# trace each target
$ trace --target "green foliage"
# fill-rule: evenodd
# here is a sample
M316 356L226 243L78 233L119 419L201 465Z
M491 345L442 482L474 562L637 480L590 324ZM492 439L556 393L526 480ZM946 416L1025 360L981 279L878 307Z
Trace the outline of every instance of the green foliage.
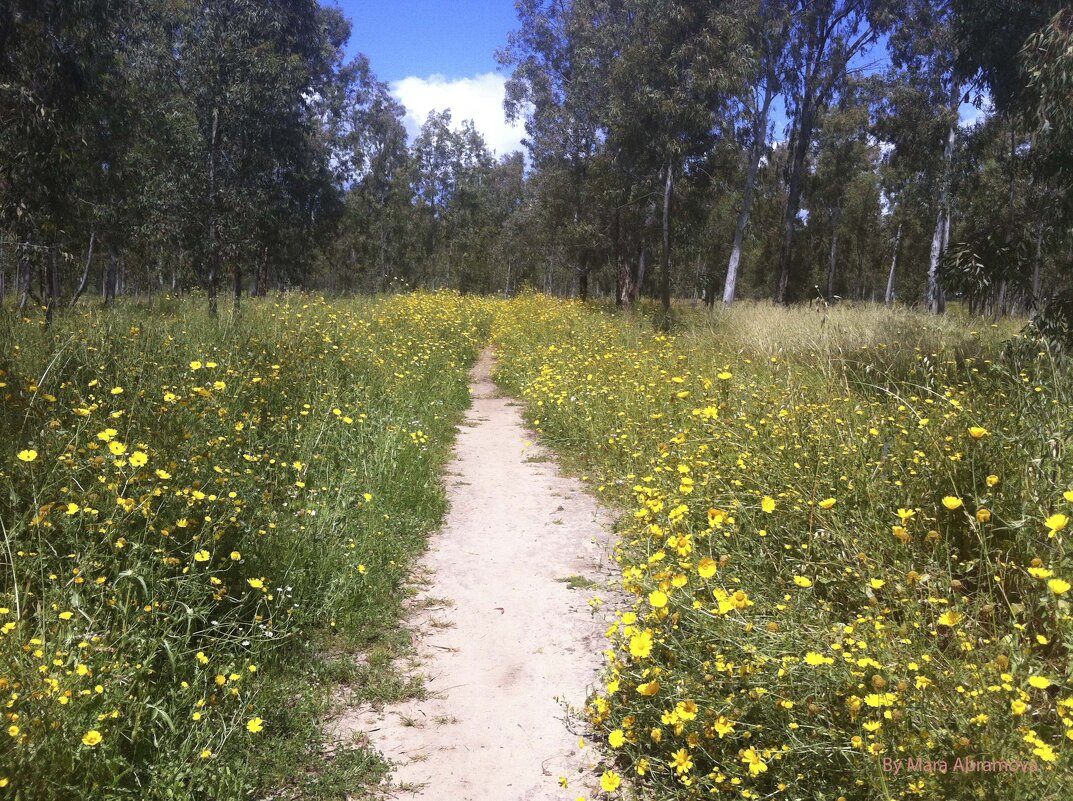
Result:
M325 654L383 642L397 619L406 568L446 508L439 473L449 456L455 422L468 401L467 369L489 324L482 306L445 294L330 305L305 295L248 306L240 326L217 324L195 312L189 299L145 322L145 309L134 304L65 317L48 330L27 318L4 320L0 388L6 412L0 419L0 512L4 541L0 595L0 689L5 701L0 780L21 799L67 799L90 791L110 799L191 799L260 797L317 765L332 667ZM372 698L413 688L391 686L382 660L373 675L353 674L361 695ZM365 751L333 760L333 771L358 763L369 779L375 762Z
M957 45L957 68L963 78L978 81L989 93L998 110L1004 114L1019 111L1025 102L1025 75L1020 68L1019 54L1027 39L1046 25L1049 19L1063 8L1063 0L949 0L955 12Z
M972 251L986 267L987 281L971 283L971 271L947 268L946 291L1001 314L1034 312L1069 274L1068 15L1055 0L1025 3L948 0L825 0L818 2L654 0L522 0L516 28L497 57L507 69L505 112L526 124L528 156L491 153L472 122L434 113L408 143L402 107L365 56L342 60L351 22L314 1L92 0L34 3L17 1L0 9L0 296L13 286L20 307L40 306L48 318L97 285L105 298L205 287L211 306L225 279L234 298L297 286L346 293L434 287L510 295L527 286L558 294L614 296L621 305L660 295L668 313L671 297L775 296L784 301L885 298L942 310L939 260L952 244L948 266ZM978 104L979 122L961 125L967 100Z
M1071 792L1073 669L1068 650L1073 563L1065 546L1073 519L1068 420L1073 411L1068 364L1038 339L978 320L844 306L825 313L738 304L722 314L685 314L680 332L666 337L625 316L532 298L515 301L493 329L501 360L496 381L528 401L532 425L592 477L594 490L622 511L617 561L627 599L610 629L606 674L590 700L587 716L608 741L612 772L628 775L644 798L679 799L714 796L881 799L900 797L1062 799ZM1016 759L1029 772L966 773L954 763ZM907 768L907 759L946 762L946 768ZM884 759L901 760L900 772L884 768Z
M1031 322L1031 328L1047 341L1058 347L1063 348L1068 352L1073 350L1073 290L1067 290L1059 293L1047 303Z

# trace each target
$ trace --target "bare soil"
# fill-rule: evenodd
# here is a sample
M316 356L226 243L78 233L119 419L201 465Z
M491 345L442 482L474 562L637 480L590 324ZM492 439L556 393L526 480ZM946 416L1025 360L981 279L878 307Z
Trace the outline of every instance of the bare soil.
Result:
M589 796L598 785L596 748L580 745L580 725L567 710L582 706L600 665L606 619L597 597L610 578L608 519L576 479L564 477L523 424L519 404L499 395L490 378L493 357L486 351L473 370L472 406L459 430L455 458L448 470L449 513L444 528L433 537L414 578L420 588L406 624L415 639L416 659L410 669L425 676L428 697L381 709L353 708L332 726L337 738L366 737L394 766L389 798L447 801L549 801Z

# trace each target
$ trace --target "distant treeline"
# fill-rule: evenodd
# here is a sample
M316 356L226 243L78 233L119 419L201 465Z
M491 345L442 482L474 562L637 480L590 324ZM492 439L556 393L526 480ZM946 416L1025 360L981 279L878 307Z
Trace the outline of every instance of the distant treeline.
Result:
M769 297L781 302L845 298L918 304L937 312L955 296L980 313L1030 312L1066 289L1073 273L1073 11L1054 0L518 0L518 27L497 57L508 73L506 113L526 123L528 153L495 158L474 126L434 112L411 143L402 122L404 111L364 58L344 60L351 22L312 0L13 0L0 6L0 298L12 293L20 309L38 303L49 317L91 291L104 297L204 288L213 313L224 287L234 299L283 287L372 292L419 286L511 294L522 287L631 302L643 294L730 303L737 297Z

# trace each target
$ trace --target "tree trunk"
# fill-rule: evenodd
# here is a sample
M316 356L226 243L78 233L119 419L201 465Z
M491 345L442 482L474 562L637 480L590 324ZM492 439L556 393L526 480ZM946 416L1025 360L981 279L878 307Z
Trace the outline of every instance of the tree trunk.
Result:
M1031 304L1033 309L1039 308L1041 302L1042 256L1042 246L1044 225L1041 220L1037 225L1033 271Z
M669 329L671 308L671 251L670 209L673 190L673 182L674 170L672 160L668 157L665 169L665 183L663 199L662 220L662 242L663 246L661 263L661 301L664 317L662 324L663 329Z
M835 208L832 213L832 233L830 250L829 255L829 267L827 281L827 291L826 296L829 303L834 297L834 285L836 273L837 257L837 249L839 233L839 224L841 213L841 208Z
M214 318L218 317L218 303L216 281L216 272L214 267L210 263L207 279L208 308L210 316Z
M614 263L615 277L615 305L621 307L626 301L629 282L629 274L623 254L621 238L621 222L619 206L616 201L612 222L612 258Z
M54 317L56 308L60 301L60 277L58 247L52 246L48 249L47 278L47 300L45 312L46 327L50 327Z
M388 251L386 229L383 210L386 200L382 199L380 217L378 227L378 240L379 238L378 258L380 262L380 273L383 277L383 280L386 286L390 278L390 263L387 257Z
M152 301L154 289L154 285L158 279L162 282L163 260L163 252L160 250L157 257L155 267L151 272L147 270L146 277L146 296L148 301Z
M263 250L259 270L258 280L259 296L266 298L270 281L270 267L269 248L266 246Z
M589 292L589 271L587 266L579 269L578 273L579 298L583 302L587 301Z
M621 306L631 303L634 295L634 288L631 271L628 261L621 252L619 253L617 266L618 274L618 292L617 305Z
M1007 214L1007 228L1006 239L1007 243L1012 242L1014 237L1015 217L1016 182L1016 128L1014 115L1010 114L1008 118L1010 130L1008 207Z
M77 302L88 287L89 276L92 262L93 252L95 241L95 232L91 230L84 270L78 286L68 306L73 307Z
M209 242L207 281L208 307L210 316L214 318L218 317L218 309L216 283L220 261L220 247L218 225L218 203L216 181L216 171L219 110L214 108L212 114L212 123L210 140L208 174L209 210L208 230Z
M656 222L657 204L653 201L649 203L641 232L640 241L640 248L636 265L636 272L631 283L629 300L631 304L637 301L644 293L645 285L648 275L649 250L648 243L648 233L654 227Z
M239 313L243 286L243 273L240 258L234 262L233 271L233 311L236 315Z
M948 191L946 212L944 216L942 244L942 253L945 253L949 245L951 236L952 216L952 208ZM940 282L938 289L941 310L945 312L945 291Z
M110 302L114 300L116 292L118 271L117 264L117 256L113 253L109 253L108 260L102 278L102 295L103 303L106 307Z
M944 211L941 201L938 212L931 245L927 278L927 294L926 299L928 311L934 315L943 312L938 277L938 266L942 250L942 238L944 218Z
M23 312L29 300L31 288L32 270L29 242L19 251L16 270L16 290L18 297L18 312Z
M779 266L779 276L775 297L777 303L786 304L798 299L800 288L793 267L793 239L803 191L803 179L808 149L814 122L814 99L810 88L802 102L801 118L795 132L789 176L787 201L784 214Z
M725 280L723 296L723 303L728 306L734 301L744 235L750 216L752 198L760 161L766 147L767 120L774 95L771 81L767 80L765 84L763 100L759 112L754 119L752 144L741 206L737 220L732 247ZM714 282L710 282L709 292L706 299L709 306L714 304Z
M903 229L903 223L899 223L896 235L891 263L888 275L884 303L889 307L893 306L895 298L894 285L895 287L895 273L899 248Z
M947 206L945 212L943 224L942 249L944 253L948 248L951 236L952 214L949 193L947 196Z
M648 248L646 244L642 243L640 251L638 255L636 277L632 289L631 301L636 302L643 295L645 283L647 279L649 254Z
M957 127L957 109L960 96L959 87L954 86L951 93L952 118L943 154L943 164L937 215L930 253L927 288L927 304L929 312L936 314L943 313L945 304L938 278L938 269L939 261L949 240L949 226L951 167Z

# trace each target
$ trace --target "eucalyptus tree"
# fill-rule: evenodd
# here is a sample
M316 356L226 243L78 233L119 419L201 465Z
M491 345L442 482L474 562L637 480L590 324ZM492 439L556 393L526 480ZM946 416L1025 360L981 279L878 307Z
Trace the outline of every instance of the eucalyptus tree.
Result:
M745 81L752 54L748 46L745 20L752 4L743 0L704 3L697 0L631 0L627 2L584 0L584 18L592 22L589 32L600 68L602 102L601 119L609 149L620 152L648 178L661 197L661 261L659 294L666 324L670 316L672 249L672 205L676 180L688 163L704 152L716 136L726 135L724 110Z
M1007 312L1008 300L1027 294L1029 277L1023 267L1027 260L1027 239L1022 234L1028 208L1028 193L1022 177L1018 179L1015 193L1009 193L1010 174L1007 121L1001 115L992 115L964 133L954 168L952 194L957 200L958 226L940 265L941 280L944 290L963 299L970 311L998 315ZM1011 196L1014 201L1012 209L1008 202Z
M898 0L795 0L791 4L792 21L786 69L783 76L784 95L791 118L790 155L787 170L787 198L782 223L781 242L775 300L783 304L802 299L805 288L804 261L794 256L794 238L799 225L802 199L808 167L807 162L816 123L822 111L838 96L854 66L854 61L890 27L895 17Z
M476 276L489 264L500 213L492 208L493 175L497 166L484 140L469 119L454 127L450 111L432 111L411 147L410 166L410 184L415 206L417 236L421 246L423 269L418 281L440 287L449 286L468 291L481 282Z
M748 149L748 157L743 188L723 290L723 304L730 305L735 298L744 237L750 216L756 179L762 158L766 154L770 111L780 89L780 80L791 21L786 4L775 0L761 0L755 14L751 16L748 40L754 44L756 55L749 85L740 100L746 123L745 145ZM709 282L708 304L714 303L714 280Z
M489 207L492 212L490 222L495 228L490 249L487 254L488 264L481 277L480 290L486 294L500 292L509 296L512 271L519 260L517 250L511 241L511 235L517 232L517 223L524 210L527 199L524 155L519 151L515 151L500 158L489 177L485 190L489 199Z
M1051 218L1046 225L1040 220L1032 284L1033 301L1039 303L1042 297L1041 252L1045 229L1053 243L1060 244L1067 253L1073 254L1073 113L1069 101L1073 85L1073 12L1067 7L1059 11L1038 31L1029 37L1021 54L1029 88L1028 122L1036 135L1036 172L1046 175ZM1073 258L1067 257L1059 268L1063 278L1058 290L1037 316L1033 323L1046 335L1073 345L1073 292L1070 277L1073 272Z
M451 263L444 258L447 221L447 209L453 197L455 186L455 167L457 139L451 128L452 119L449 111L432 111L428 116L411 147L411 184L423 247L424 278L434 286L440 283L449 286L451 281Z
M859 205L870 185L875 185L877 177L874 167L875 149L869 142L869 106L860 100L861 86L850 85L841 93L837 107L825 111L818 124L815 167L810 177L810 226L824 224L829 228L829 246L827 260L825 295L829 301L835 294L840 236L848 221L843 219L848 206ZM863 210L851 208L858 218Z
M952 172L958 133L959 111L963 95L961 78L955 67L958 53L954 30L955 16L950 0L907 0L906 21L895 29L888 42L892 65L888 78L895 93L882 126L894 147L894 159L915 169L932 187L934 222L928 259L926 305L933 314L943 311L944 301L939 279L939 265L948 241L952 218Z
M575 273L582 298L587 297L590 273L595 264L585 245L589 240L587 233L593 228L592 205L585 202L591 165L602 147L603 131L601 123L601 74L593 39L593 21L584 2L565 0L519 0L517 7L519 27L508 36L508 45L496 54L501 65L510 69L504 105L508 120L524 119L527 136L525 141L533 169L548 176L541 184L544 199L553 199L545 190L554 184L562 187L546 211L555 217L548 220L563 233L563 245Z
M342 70L335 91L343 96L334 104L343 111L329 126L328 133L334 144L334 158L346 188L346 223L340 227L334 245L333 271L344 263L353 272L367 267L368 288L382 290L388 286L399 267L405 264L404 244L412 197L408 185L409 155L406 130L403 124L404 108L392 96L387 85L375 76L367 58L360 56Z
M952 12L953 33L957 43L956 67L960 78L975 85L979 92L986 94L998 113L1004 115L1023 110L1031 98L1025 92L1031 75L1023 70L1020 55L1029 37L1049 27L1054 17L1069 6L1067 0L947 0Z
M1025 118L1032 106L1032 94L1028 89L1029 74L1023 67L1020 55L1030 37L1045 27L1068 3L1060 0L950 0L954 13L953 27L958 46L956 68L959 76L975 88L978 101L989 100L1006 125L1007 213L1002 227L1004 262L1010 253L1023 257L1028 250L1020 241L1026 235L1017 208L1026 204L1039 207L1041 218L1047 215L1044 206L1048 192L1046 179L1024 187L1033 197L1018 197L1018 187L1025 183L1022 174L1030 161L1020 151L1034 151L1032 137L1025 134L1032 126ZM1002 264L999 292L1005 297L1007 283L1026 284L1032 258L1026 261ZM1029 233L1028 238L1040 241L1043 229L1037 222L1034 234Z
M1073 105L1068 101L1073 94L1073 11L1066 8L1057 12L1049 22L1027 40L1022 55L1029 92L1028 106L1029 115L1028 122L1037 134L1036 144L1039 164L1051 178L1051 182L1062 204L1063 221L1067 226L1073 223Z
M496 207L495 187L498 164L490 152L484 139L471 120L464 120L456 132L455 157L452 166L454 177L454 192L446 211L447 251L448 263L455 265L457 288L464 293L485 291L489 290L488 275L493 269L491 262L495 240L500 235L500 223L505 211Z
M1073 11L1067 6L1056 12L1048 22L1028 38L1020 55L1023 68L1022 76L1027 81L1025 109L1026 123L1031 133L1033 177L1037 187L1036 200L1038 215L1032 274L1032 301L1038 308L1043 300L1043 249L1045 244L1068 255L1063 259L1053 259L1066 284L1065 303L1067 331L1073 331L1073 293L1067 288L1073 270L1073 222L1073 113L1069 101L1073 84Z
M889 139L880 139L881 145L885 151L881 157L878 168L879 186L887 209L886 225L890 247L883 301L889 307L899 298L911 303L926 296L926 270L917 269L917 265L927 265L933 222L931 215L934 203L932 188L925 172L910 160L903 159ZM908 121L906 126L913 126L913 121Z
M172 34L156 57L169 61L171 84L161 97L169 104L163 125L168 129L165 139L176 144L173 154L187 156L177 167L177 181L187 193L193 240L188 243L199 261L212 315L217 311L217 284L226 266L231 271L236 305L244 284L243 264L263 253L263 234L292 222L291 235L309 230L302 221L316 222L332 189L327 163L331 153L317 139L325 113L324 98L330 97L349 27L337 10L321 8L314 0L277 0L260 4L245 0L187 0L162 6L161 12Z
M32 272L35 261L46 269L44 304L51 319L61 294L62 247L74 237L82 236L107 176L98 156L99 141L108 139L115 117L107 78L116 68L115 53L111 47L115 20L129 10L127 0L11 0L0 7L0 222L14 240L16 255L16 288L22 308L32 295Z

